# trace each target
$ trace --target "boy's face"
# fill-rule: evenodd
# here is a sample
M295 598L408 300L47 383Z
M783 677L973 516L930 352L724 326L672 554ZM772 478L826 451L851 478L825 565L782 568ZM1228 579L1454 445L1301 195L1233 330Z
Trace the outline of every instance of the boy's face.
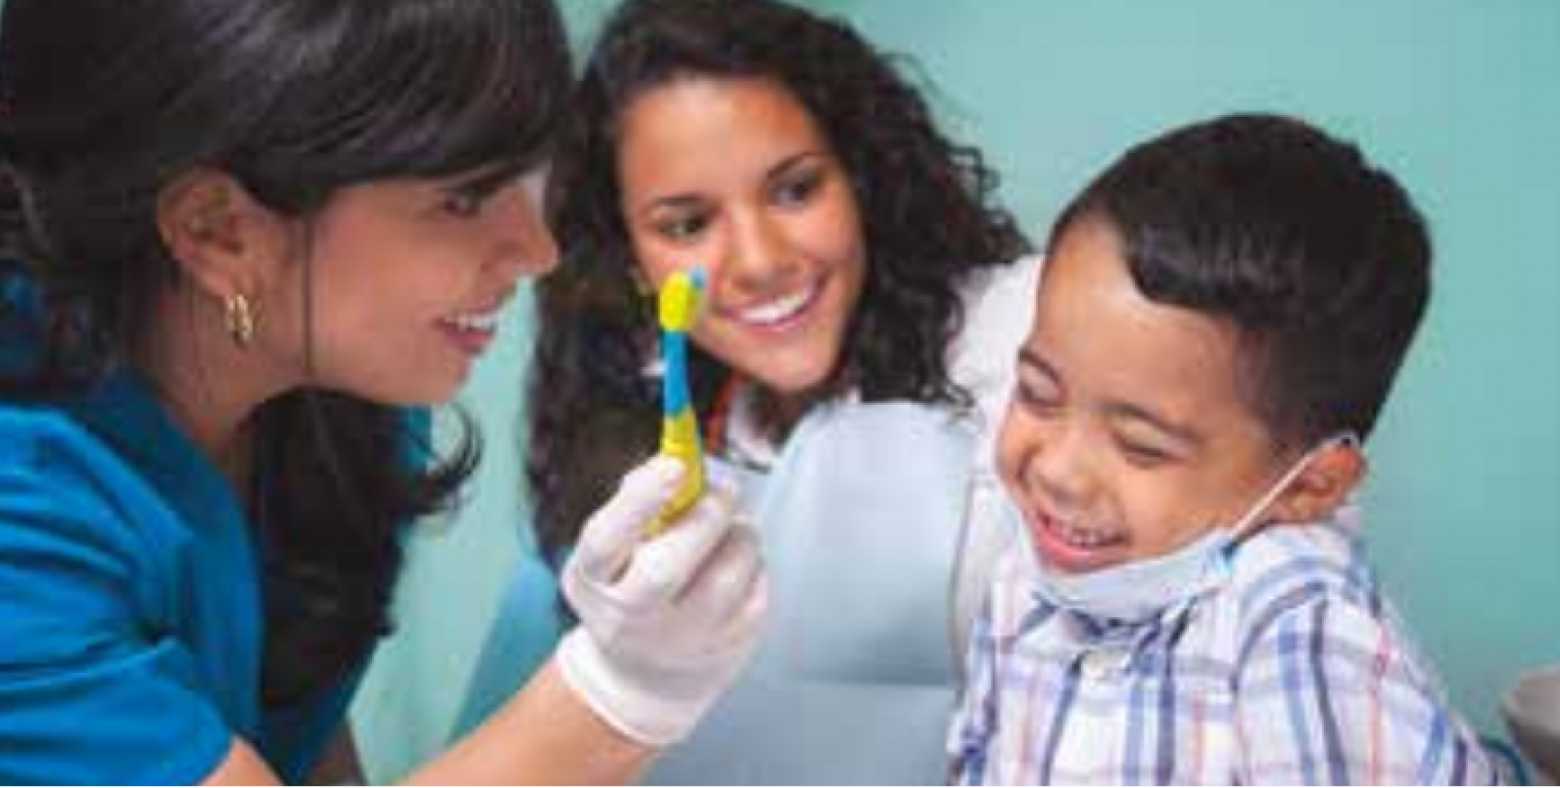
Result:
M1275 455L1267 430L1238 394L1237 334L1234 327L1191 310L1152 302L1137 289L1119 249L1115 231L1103 221L1082 217L1063 234L1047 262L1032 330L1019 353L1016 385L999 438L997 460L1004 480L1023 513L1032 543L1047 568L1081 573L1166 554L1240 517L1285 469L1286 458Z

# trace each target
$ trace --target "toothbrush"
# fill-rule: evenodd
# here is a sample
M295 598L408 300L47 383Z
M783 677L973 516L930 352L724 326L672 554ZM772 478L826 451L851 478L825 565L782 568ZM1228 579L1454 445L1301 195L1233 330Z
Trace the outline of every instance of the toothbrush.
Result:
M650 524L645 532L649 538L659 534L686 512L703 492L705 487L703 455L697 420L689 392L687 361L688 334L697 319L706 285L706 275L701 267L690 271L678 271L668 278L658 295L658 315L662 336L661 349L664 368L662 389L663 413L660 454L680 459L685 464L685 473L674 496Z

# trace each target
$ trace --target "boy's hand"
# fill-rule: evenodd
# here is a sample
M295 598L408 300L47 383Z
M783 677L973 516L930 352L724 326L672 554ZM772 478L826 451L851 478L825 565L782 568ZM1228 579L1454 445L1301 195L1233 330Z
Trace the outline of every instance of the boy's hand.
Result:
M628 736L651 746L665 746L683 738L736 675L753 649L767 606L767 582L754 531L735 520L734 496L718 486L703 496L675 528L650 540L642 540L643 529L674 493L683 472L680 461L658 456L628 474L616 495L590 518L562 574L562 590L582 623L561 642L558 655L562 676L602 718Z

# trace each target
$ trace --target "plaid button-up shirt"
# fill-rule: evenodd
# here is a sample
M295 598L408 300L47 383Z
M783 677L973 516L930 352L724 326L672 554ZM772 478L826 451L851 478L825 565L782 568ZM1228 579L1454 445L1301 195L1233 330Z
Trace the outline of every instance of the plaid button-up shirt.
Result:
M1005 555L973 635L968 657L968 687L949 732L953 781L970 784L1206 784L1491 783L1501 779L1477 739L1446 705L1435 679L1382 599L1354 531L1340 522L1269 526L1237 547L1227 573L1207 590L1139 625L1102 622L1054 608L1034 594L1034 563L1022 539Z

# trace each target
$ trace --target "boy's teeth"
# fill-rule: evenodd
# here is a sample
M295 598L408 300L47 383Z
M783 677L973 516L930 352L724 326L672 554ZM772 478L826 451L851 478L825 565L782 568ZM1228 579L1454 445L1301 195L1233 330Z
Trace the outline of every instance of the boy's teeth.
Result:
M1058 530L1065 541L1072 545L1083 548L1094 548L1113 540L1113 535L1100 531L1078 528L1070 525L1058 523Z
M779 322L792 316L811 299L815 287L809 287L793 294L776 299L760 306L742 310L738 315L746 322L765 324Z

